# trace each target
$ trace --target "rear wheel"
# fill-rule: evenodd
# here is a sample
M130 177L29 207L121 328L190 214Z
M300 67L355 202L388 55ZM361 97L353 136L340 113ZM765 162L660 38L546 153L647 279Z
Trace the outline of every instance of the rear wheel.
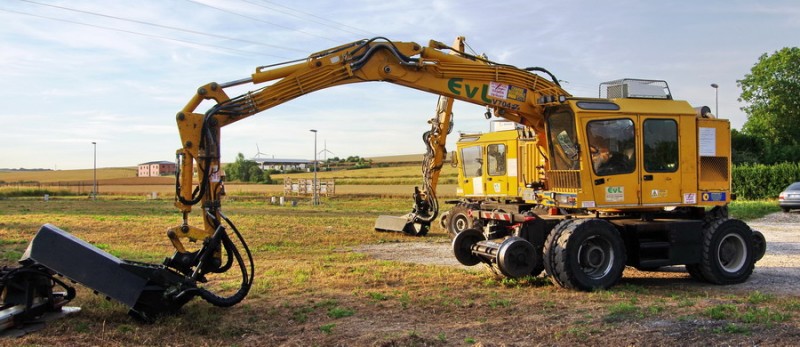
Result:
M755 261L752 238L754 233L744 222L734 219L720 219L710 224L704 231L702 258L700 269L704 278L711 283L720 284L733 284L745 282L752 273Z
M622 239L615 227L608 222L600 219L584 219L564 227L550 251L554 256L554 260L551 260L552 279L563 287L587 291L610 288L621 278L625 263L625 250Z
M782 211L786 213L790 212L790 209L786 207L781 207Z
M695 280L703 282L707 282L703 275L700 268L700 264L688 264L686 265L685 266L687 271L691 277Z
M558 239L564 229L576 221L575 219L566 219L557 224L550 232L547 237L543 249L543 266L547 275L554 276L555 261L556 255L555 250Z
M442 228L440 229L446 230L448 227L448 219L450 212L451 211L447 211L443 213L442 214L439 220L439 226Z
M447 218L448 230L451 237L454 237L465 230L474 228L479 230L480 224L475 222L469 213L469 209L463 205L456 205L449 213Z
M765 254L766 248L766 241L764 235L759 231L754 230L752 235L754 256L756 262L762 259Z

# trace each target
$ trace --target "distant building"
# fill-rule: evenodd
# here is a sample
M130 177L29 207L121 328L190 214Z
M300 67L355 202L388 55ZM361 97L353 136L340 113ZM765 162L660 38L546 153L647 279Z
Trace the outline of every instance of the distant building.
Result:
M313 161L298 159L286 159L264 158L253 158L252 160L258 164L262 170L274 170L283 172L292 171L307 171L309 167L313 167Z
M177 170L176 164L172 162L166 161L154 161L152 162L143 163L138 165L138 177L153 177L169 175L174 175Z

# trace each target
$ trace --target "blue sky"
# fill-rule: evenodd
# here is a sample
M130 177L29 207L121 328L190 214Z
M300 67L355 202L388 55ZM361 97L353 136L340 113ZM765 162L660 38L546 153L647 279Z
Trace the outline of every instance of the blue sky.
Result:
M305 57L311 53L360 39L377 36L426 44L431 39L449 43L458 35L466 36L468 45L477 53L486 53L491 60L523 67L542 66L554 73L574 96L596 96L598 83L625 77L667 79L675 98L714 108L715 96L711 83L719 84L719 113L739 129L746 120L735 81L746 75L761 54L800 44L800 4L796 0L776 1L496 1L449 0L417 1L156 0L85 1L7 0L0 2L0 67L0 79L5 83L0 111L4 132L0 139L0 168L29 168L72 169L93 167L93 141L97 143L98 167L131 166L152 160L173 160L179 141L174 117L198 87L211 81L225 82L248 77L257 67ZM241 151L247 158L256 155L257 145L264 154L281 158L313 158L313 129L318 129L318 150L327 149L339 156L378 156L424 152L420 139L434 110L437 96L385 83L366 83L328 89L300 98L222 129L223 161L230 161ZM487 131L488 125L479 106L460 104L455 109L455 131ZM229 92L232 97L255 87L250 86ZM454 149L454 134L447 148Z

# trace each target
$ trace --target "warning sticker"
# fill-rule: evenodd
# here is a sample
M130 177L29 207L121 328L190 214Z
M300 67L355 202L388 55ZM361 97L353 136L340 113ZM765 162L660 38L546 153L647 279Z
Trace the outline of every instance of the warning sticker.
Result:
M617 186L615 187L606 187L605 192L605 200L608 202L619 202L624 201L624 187L622 186Z
M662 198L667 197L667 190L662 190L654 189L652 190L651 191L651 198Z
M492 82L490 82L489 95L490 96L496 98L502 99L506 99L508 94L509 85L500 83Z
M523 88L516 87L509 85L508 89L507 98L522 102L526 102L526 97L527 89Z
M683 203L686 204L696 204L697 202L697 193L686 193L684 194L683 195Z

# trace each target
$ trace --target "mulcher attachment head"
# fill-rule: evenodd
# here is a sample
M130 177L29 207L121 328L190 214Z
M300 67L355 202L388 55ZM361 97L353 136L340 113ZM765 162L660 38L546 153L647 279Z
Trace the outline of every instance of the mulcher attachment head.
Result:
M414 236L422 236L426 235L430 227L430 223L415 221L413 213L405 216L400 217L384 215L380 215L376 221L374 229L377 231L390 232L402 232Z
M162 265L156 265L133 262L120 259L50 224L43 225L29 245L20 262L24 264L39 264L59 274L83 285L103 295L121 302L130 308L129 314L134 317L149 322L159 315L175 312L194 296L196 285L192 280Z

